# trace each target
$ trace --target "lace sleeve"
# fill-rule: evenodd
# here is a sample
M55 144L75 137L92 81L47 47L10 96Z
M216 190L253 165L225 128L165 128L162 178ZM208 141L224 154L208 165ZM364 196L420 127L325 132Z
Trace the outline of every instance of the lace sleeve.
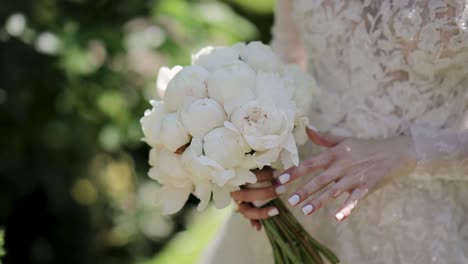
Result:
M281 57L284 62L291 63L296 63L305 68L306 60L305 50L301 40L299 30L293 18L293 0L277 0L275 10L275 21L272 29L273 39L271 44L273 48Z
M415 74L422 74L423 78L419 76L412 79L419 82L425 78L439 78L439 94L444 94L444 88L452 87L449 92L453 95L453 99L446 98L444 103L423 115L409 127L418 163L416 176L430 179L459 180L468 180L468 79L466 75L468 68L466 61L468 57L468 40L465 21L468 15L468 7L462 7L461 1L453 1L448 4L442 0L437 4L417 1L421 10L421 22L420 37L414 39L415 49L408 52L407 59L413 63ZM453 115L445 121L438 122L438 112L450 107ZM430 41L427 32L435 28L440 36ZM428 61L433 61L429 71L424 67ZM436 97L433 98L434 105L438 104ZM448 82L454 82L454 85L447 85ZM428 56L432 59L425 60Z
M438 129L418 126L414 126L410 128L417 161L417 173L413 174L419 178L426 179L463 180L468 182L468 128L450 128ZM468 122L468 111L464 111L465 119Z

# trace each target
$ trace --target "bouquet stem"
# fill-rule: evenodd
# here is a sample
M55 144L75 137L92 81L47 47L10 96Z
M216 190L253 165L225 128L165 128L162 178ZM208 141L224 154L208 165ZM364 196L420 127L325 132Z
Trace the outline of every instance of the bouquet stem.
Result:
M273 249L275 264L296 264L301 263L320 264L324 264L324 258L328 260L330 264L335 264L339 263L338 257L330 250L309 235L302 226L286 207L280 199L275 199L264 206L274 206L280 210L281 214L266 220L261 220Z

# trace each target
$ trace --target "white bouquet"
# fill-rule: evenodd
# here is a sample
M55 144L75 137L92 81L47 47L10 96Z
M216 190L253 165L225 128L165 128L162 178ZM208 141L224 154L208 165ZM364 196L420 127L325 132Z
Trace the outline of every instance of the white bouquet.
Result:
M158 198L164 214L174 214L182 208L191 194L199 199L198 209L203 210L212 198L216 208L225 208L231 201L230 193L239 189L243 185L256 183L256 176L250 171L268 166L278 169L283 169L299 165L298 145L304 144L307 139L305 129L309 121L307 117L316 86L313 79L301 71L298 65L284 65L270 47L259 42L252 42L247 45L241 43L228 47L206 47L192 57L192 65L184 67L176 66L172 68L163 67L158 71L157 88L160 101L151 100L152 109L146 111L141 121L145 141L152 147L149 160L150 165L149 176L162 185ZM274 221L262 221L270 237L274 233L281 237L273 237L273 247L282 240L282 251L292 260L301 260L303 256L292 253L288 240ZM284 227L303 230L294 219L289 219L290 215L285 215ZM322 246L314 247L315 258L321 253L328 257ZM284 208L283 204L275 205Z

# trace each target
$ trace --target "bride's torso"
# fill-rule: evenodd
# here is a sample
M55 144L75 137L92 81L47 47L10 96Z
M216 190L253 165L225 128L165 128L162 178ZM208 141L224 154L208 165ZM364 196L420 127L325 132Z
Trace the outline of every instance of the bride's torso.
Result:
M460 124L460 115L465 107L468 82L468 4L462 0L293 0L293 15L308 55L308 68L322 89L313 119L320 130L326 131L330 130L338 134L379 138L406 133L411 125L425 125L438 128L446 126L451 127Z
M453 0L293 0L293 16L306 50L308 70L315 78L322 92L317 98L311 121L320 130L342 135L366 138L382 138L408 133L411 128L427 126L433 128L458 127L464 124L462 118L468 104L468 1ZM468 206L468 182L448 181L433 177L425 178L423 174L416 171L409 176L396 179L363 200L350 218L338 225L332 218L343 198L319 211L313 216L303 216L299 210L292 210L309 232L334 249L350 263L463 263L468 260L462 252L468 250L468 224L464 220ZM290 193L303 183L299 182L289 188ZM310 154L310 144L304 151L304 157ZM414 252L425 248L420 256Z

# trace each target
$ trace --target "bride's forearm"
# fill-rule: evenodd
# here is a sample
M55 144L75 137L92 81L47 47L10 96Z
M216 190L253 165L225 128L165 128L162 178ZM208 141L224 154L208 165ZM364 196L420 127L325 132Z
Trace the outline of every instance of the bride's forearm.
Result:
M285 63L295 63L301 65L305 69L307 65L306 52L297 25L294 20L293 15L293 0L277 0L276 3L274 24L272 29L273 37L271 44L273 48L281 57Z

